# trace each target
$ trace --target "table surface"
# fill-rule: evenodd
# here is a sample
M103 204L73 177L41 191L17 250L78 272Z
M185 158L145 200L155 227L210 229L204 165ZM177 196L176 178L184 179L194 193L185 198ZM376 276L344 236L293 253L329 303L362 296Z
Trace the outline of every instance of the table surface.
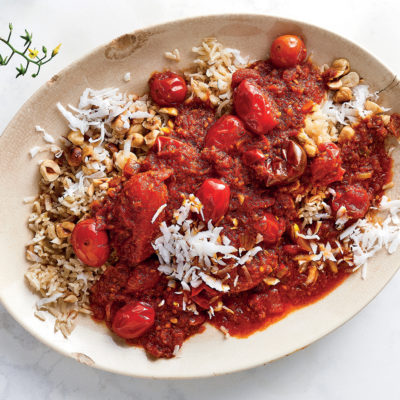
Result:
M269 365L231 375L207 379L179 381L153 381L120 376L86 367L51 350L36 340L13 320L0 305L0 399L141 399L194 400L206 398L253 399L348 399L352 398L373 399L400 399L399 375L400 367L400 274L396 275L380 295L358 315L342 327L306 349ZM11 66L0 70L0 133L4 129L20 106L45 82L55 73L93 48L127 32L150 25L190 16L226 13L256 13L283 16L316 24L347 37L371 51L395 72L400 72L400 57L396 40L400 39L398 28L398 17L400 13L400 2L387 0L375 1L339 0L327 3L321 1L203 0L197 3L183 0L112 0L70 0L65 2L47 0L1 0L0 33L7 33L8 22L12 21L16 31L33 30L36 44L46 43L48 48L54 48L60 41L63 45L57 58L47 65L36 79L28 77L14 79L15 72Z

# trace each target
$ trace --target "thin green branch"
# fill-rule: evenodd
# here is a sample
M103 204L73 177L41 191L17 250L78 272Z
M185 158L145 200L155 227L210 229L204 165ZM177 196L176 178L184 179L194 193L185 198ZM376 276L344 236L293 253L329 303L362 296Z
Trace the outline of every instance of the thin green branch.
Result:
M0 42L2 42L11 50L11 54L3 58L0 54L0 66L4 66L8 64L12 57L16 54L23 58L26 63L25 67L22 63L19 67L16 67L17 73L16 77L25 75L28 70L30 65L33 64L37 66L37 70L36 73L32 74L32 77L36 77L39 73L42 66L46 64L54 58L58 54L61 44L52 50L51 54L49 56L45 46L42 46L42 54L43 55L39 56L39 50L31 48L32 40L32 33L29 33L25 28L25 34L20 36L24 41L24 49L21 51L17 50L10 42L12 34L13 28L12 24L10 22L9 27L9 33L7 39L0 37Z

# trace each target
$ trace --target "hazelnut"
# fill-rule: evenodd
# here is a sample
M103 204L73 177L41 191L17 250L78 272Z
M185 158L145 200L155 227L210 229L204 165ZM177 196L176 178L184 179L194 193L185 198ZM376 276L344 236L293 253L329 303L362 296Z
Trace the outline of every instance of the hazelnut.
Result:
M343 86L350 88L352 88L358 85L360 81L359 75L355 72L351 72L341 78L340 80Z
M333 101L337 103L343 103L351 100L353 96L352 90L350 88L346 87L341 87L335 94L333 97Z
M335 79L347 74L348 73L350 72L350 64L348 60L343 58L333 61L331 68L335 70L336 72L336 74L331 78Z
M350 126L344 126L341 131L338 139L339 143L341 143L345 141L351 140L355 134L355 133L354 129Z
M84 135L79 131L70 131L68 135L67 136L68 140L73 144L77 146L81 146L84 142Z
M67 161L69 165L73 167L77 167L81 164L82 160L82 149L79 147L71 147L67 153L66 156Z
M61 239L63 239L70 236L75 226L75 224L69 221L64 221L62 222L57 224L56 226L56 230L57 236Z
M52 160L46 160L41 163L40 168L40 172L45 181L49 182L53 182L54 181L60 176L61 172L59 165L54 161Z

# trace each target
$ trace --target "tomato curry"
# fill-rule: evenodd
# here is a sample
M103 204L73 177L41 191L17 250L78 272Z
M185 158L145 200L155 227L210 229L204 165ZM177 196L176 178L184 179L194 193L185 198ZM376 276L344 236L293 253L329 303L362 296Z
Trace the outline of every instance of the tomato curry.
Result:
M87 265L98 266L111 250L110 265L100 279L91 289L91 306L95 320L105 321L112 330L131 344L141 346L153 357L171 357L187 338L202 331L206 322L231 335L243 337L267 326L293 310L319 300L342 282L352 270L346 262L337 265L327 259L328 268L311 269L318 278L310 283L310 270L299 266L298 258L309 254L310 246L299 234L298 196L312 195L329 187L334 196L328 194L325 200L336 214L344 205L348 211L349 221L364 217L370 204L376 204L383 192L382 188L390 179L391 162L383 144L388 133L380 117L372 117L361 122L356 128L353 140L338 144L322 144L316 157L309 158L296 138L314 104L320 104L326 95L325 83L320 71L307 60L304 43L299 38L285 36L274 42L269 60L257 61L247 68L236 71L232 76L233 111L219 118L209 103L195 99L185 100L186 84L182 77L169 71L153 74L149 82L152 99L161 106L176 106L178 111L171 134L159 137L139 169L127 165L122 176L112 179L108 194L101 204L93 204L89 238L77 231L72 235L85 243L77 248L77 255L85 262L89 259L79 255L82 247L91 253L99 248L97 261L91 257ZM258 244L263 249L243 266L220 265L216 273L231 290L222 292L205 284L185 290L158 270L159 264L151 243L160 235L159 223L173 220L175 211L181 206L183 197L194 193L203 205L203 216L223 229L233 247L249 250ZM336 246L339 234L334 219L325 219L318 223L318 236L329 246ZM90 241L97 233L101 240L97 244ZM156 224L151 220L158 211ZM194 214L191 219L201 218Z

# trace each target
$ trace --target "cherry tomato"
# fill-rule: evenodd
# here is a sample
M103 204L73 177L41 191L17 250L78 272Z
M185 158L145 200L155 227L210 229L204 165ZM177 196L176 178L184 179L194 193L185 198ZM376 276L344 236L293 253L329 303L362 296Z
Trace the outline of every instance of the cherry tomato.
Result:
M281 237L285 230L285 223L283 219L280 219L268 212L265 212L261 218L255 221L254 226L255 230L263 236L263 240L266 245L273 245L277 243Z
M332 210L336 213L343 206L346 208L347 214L350 218L358 219L364 217L369 208L370 202L368 194L364 188L352 185L353 186L347 186L336 191L336 195L332 202Z
M297 36L293 35L284 35L279 37L274 40L271 46L270 55L271 60L274 65L281 68L288 68L293 67L305 61L307 55L307 51L303 41Z
M185 80L179 75L170 71L165 72L153 74L149 81L151 98L160 106L171 106L182 103L185 99L187 91L187 86Z
M258 84L261 80L261 76L259 72L257 70L253 69L239 69L233 73L231 83L231 88L233 89L237 87L242 81L246 79L252 81Z
M245 151L242 155L242 160L245 165L249 166L260 162L265 161L265 156L263 152L259 149L253 149Z
M155 315L154 309L149 305L143 302L139 302L135 302L129 303L118 310L114 317L112 324L112 330L119 336L126 339L134 339L139 337L152 327L154 323Z
M257 134L261 135L265 134L272 129L278 124L278 111L272 100L269 97L266 92L263 91L260 86L247 80L243 80L236 89L234 93L234 106L237 114L244 122L248 129Z
M212 179L212 178L204 181L198 190L196 195L204 206L203 210L204 216L206 220L211 220L215 223L228 212L230 197L230 190L229 186L222 181L218 179Z
M234 151L240 143L240 139L246 134L246 130L242 121L238 118L232 115L224 115L215 122L210 128L207 133L205 140L205 147L210 147L214 146L218 149L225 151L227 153Z
M340 154L340 149L335 144L331 143L324 143L319 145L319 155L315 157L311 165L312 180L315 183L326 185L336 181L341 181L345 171L342 167L341 169L342 161Z
M99 230L95 219L87 219L79 222L74 228L71 237L71 243L75 253L80 260L87 265L93 267L99 267L105 263L109 257L110 249L108 241L108 236L105 230Z

